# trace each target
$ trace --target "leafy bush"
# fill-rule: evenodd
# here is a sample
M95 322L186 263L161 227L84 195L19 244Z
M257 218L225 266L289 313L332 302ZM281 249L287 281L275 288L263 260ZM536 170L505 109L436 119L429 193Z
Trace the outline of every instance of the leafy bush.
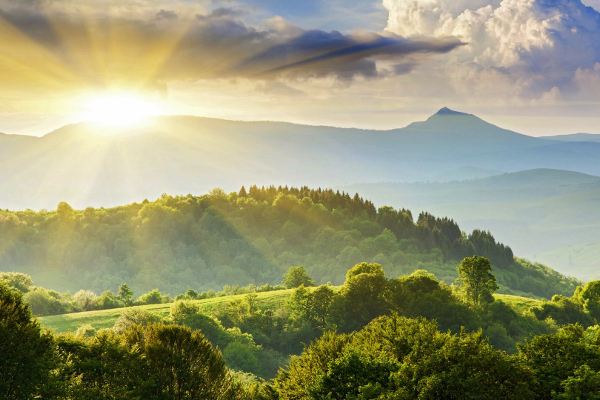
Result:
M184 321L187 316L196 314L199 312L199 308L195 304L188 300L176 300L171 306L170 311L171 319L175 324L180 324Z
M162 318L156 314L144 309L140 307L125 308L120 317L117 319L113 328L114 331L120 333L126 330L129 326L134 325L139 325L143 327L147 326L151 324L162 322Z
M41 316L64 314L65 313L76 311L67 297L56 292L47 290L43 288L34 287L29 292L25 294L24 299L30 306L33 314Z
M149 292L144 294L139 297L137 301L135 301L135 305L139 305L158 304L171 302L173 300L169 298L171 297L163 296L158 289L154 289Z

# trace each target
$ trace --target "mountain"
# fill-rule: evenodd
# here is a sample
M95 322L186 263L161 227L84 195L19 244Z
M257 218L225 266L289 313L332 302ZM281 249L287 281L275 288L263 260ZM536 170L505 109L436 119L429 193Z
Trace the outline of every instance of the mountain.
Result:
M0 167L3 163L3 162L15 155L25 151L28 146L32 146L37 139L36 137L24 135L12 135L8 134L0 133Z
M550 136L546 136L545 139L552 140L560 141L575 142L589 142L600 143L600 134L578 133L576 134L562 135Z
M412 123L405 128L381 131L298 125L278 122L246 122L184 116L168 116L149 119L145 125L132 128L111 128L91 123L81 123L65 126L40 138L18 139L18 146L0 141L3 156L0 162L0 207L15 209L53 209L61 200L80 208L91 206L111 206L159 196L163 193L203 193L214 187L222 187L228 191L238 190L241 185L250 183L284 185L337 186L365 182L401 181L405 182L424 181L467 167L477 170L514 172L534 168L565 169L590 174L600 174L600 143L564 142L531 137L497 127L475 116L443 108L425 121Z
M545 169L534 169L461 182L431 183L388 183L355 185L339 188L348 191L359 191L377 204L407 207L415 213L424 210L455 219L462 228L491 230L500 241L510 244L516 254L542 262L565 274L587 280L600 278L600 214L597 210L600 199L600 177L569 171Z
M457 277L457 264L465 257L475 254L489 258L494 265L494 273L503 293L532 295L549 298L556 294L571 295L579 282L567 278L548 268L515 259L511 249L495 240L491 233L475 232L463 238L459 225L448 219L434 217L430 214L412 215L405 210L377 209L374 204L362 198L331 190L281 187L259 188L252 186L239 193L227 194L219 190L200 196L162 196L154 202L143 201L113 208L90 208L75 210L63 203L56 211L0 211L0 236L2 243L0 254L0 271L16 271L30 274L36 284L56 290L76 292L83 287L100 293L108 289L115 291L125 281L139 294L157 288L172 294L181 293L192 287L196 290L217 290L225 285L278 284L290 266L303 265L317 283L343 284L349 267L365 261L381 263L388 276L396 277L424 268L450 285Z
M474 167L465 166L448 171L444 171L436 174L429 178L428 181L437 182L441 182L460 181L483 178L503 174L503 171Z

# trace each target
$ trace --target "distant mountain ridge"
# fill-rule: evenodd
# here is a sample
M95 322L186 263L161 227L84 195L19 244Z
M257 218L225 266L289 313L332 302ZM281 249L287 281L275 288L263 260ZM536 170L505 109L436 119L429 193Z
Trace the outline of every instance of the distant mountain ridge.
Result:
M396 207L407 207L415 213L425 210L452 218L468 230L475 229L490 230L500 241L510 244L516 254L544 263L564 274L587 280L600 279L600 214L598 208L600 201L600 177L571 171L547 169L535 169L497 175L480 179L448 182L359 184L338 188L346 191L363 193L376 204L384 204Z
M185 116L152 117L147 125L133 128L109 128L90 123L70 124L40 138L20 137L15 142L0 139L0 207L16 209L33 208L53 208L63 200L79 208L90 206L110 206L128 203L143 198L155 198L164 193L203 193L215 187L222 187L230 192L250 182L262 185L309 185L314 187L351 184L361 182L402 181L424 181L468 166L475 171L498 171L509 172L537 168L565 169L590 174L600 174L600 143L567 142L531 137L495 126L473 115L443 108L425 121L413 123L404 128L382 131L302 125L279 122L247 122Z
M580 133L575 134L561 135L550 136L544 137L550 140L564 141L579 142L600 142L600 134Z

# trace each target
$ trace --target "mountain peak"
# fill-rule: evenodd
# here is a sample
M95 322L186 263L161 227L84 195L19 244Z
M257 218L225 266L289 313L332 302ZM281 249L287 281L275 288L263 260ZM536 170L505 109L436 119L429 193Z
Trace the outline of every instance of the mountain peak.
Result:
M448 108L448 107L444 107L438 111L435 115L448 116L471 116L471 114L464 113L455 111Z

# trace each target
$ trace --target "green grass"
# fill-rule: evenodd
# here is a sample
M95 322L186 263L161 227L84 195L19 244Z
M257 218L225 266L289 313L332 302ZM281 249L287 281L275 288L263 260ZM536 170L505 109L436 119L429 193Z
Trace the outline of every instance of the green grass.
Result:
M56 333L74 332L82 325L89 324L97 329L110 328L114 326L115 322L126 308L118 308L120 309L101 310L66 314L42 317L38 318L42 325L47 328ZM276 291L256 293L258 303L261 308L281 308L293 291L292 289ZM239 295L225 296L192 301L199 306L202 313L210 314L217 305L229 302L236 299L243 299L247 294ZM171 302L167 304L158 304L139 306L164 318L168 317L170 313Z
M56 333L75 332L80 326L88 324L97 329L110 328L114 326L115 322L126 308L103 310L74 313L52 316L40 317L39 320L43 326ZM261 308L267 308L276 309L282 307L290 296L293 291L293 289L276 291L256 293L258 303ZM494 296L512 307L516 312L522 315L532 307L541 304L539 300L519 296L500 294ZM224 304L236 299L243 299L247 294L226 296L194 301L192 302L199 306L201 312L207 314L211 314L217 306ZM158 315L163 318L167 318L170 313L171 302L167 304L158 304L139 306Z
M530 298L512 295L502 294L496 294L494 297L497 299L501 300L515 310L518 314L522 315L535 306L541 304L541 300Z

